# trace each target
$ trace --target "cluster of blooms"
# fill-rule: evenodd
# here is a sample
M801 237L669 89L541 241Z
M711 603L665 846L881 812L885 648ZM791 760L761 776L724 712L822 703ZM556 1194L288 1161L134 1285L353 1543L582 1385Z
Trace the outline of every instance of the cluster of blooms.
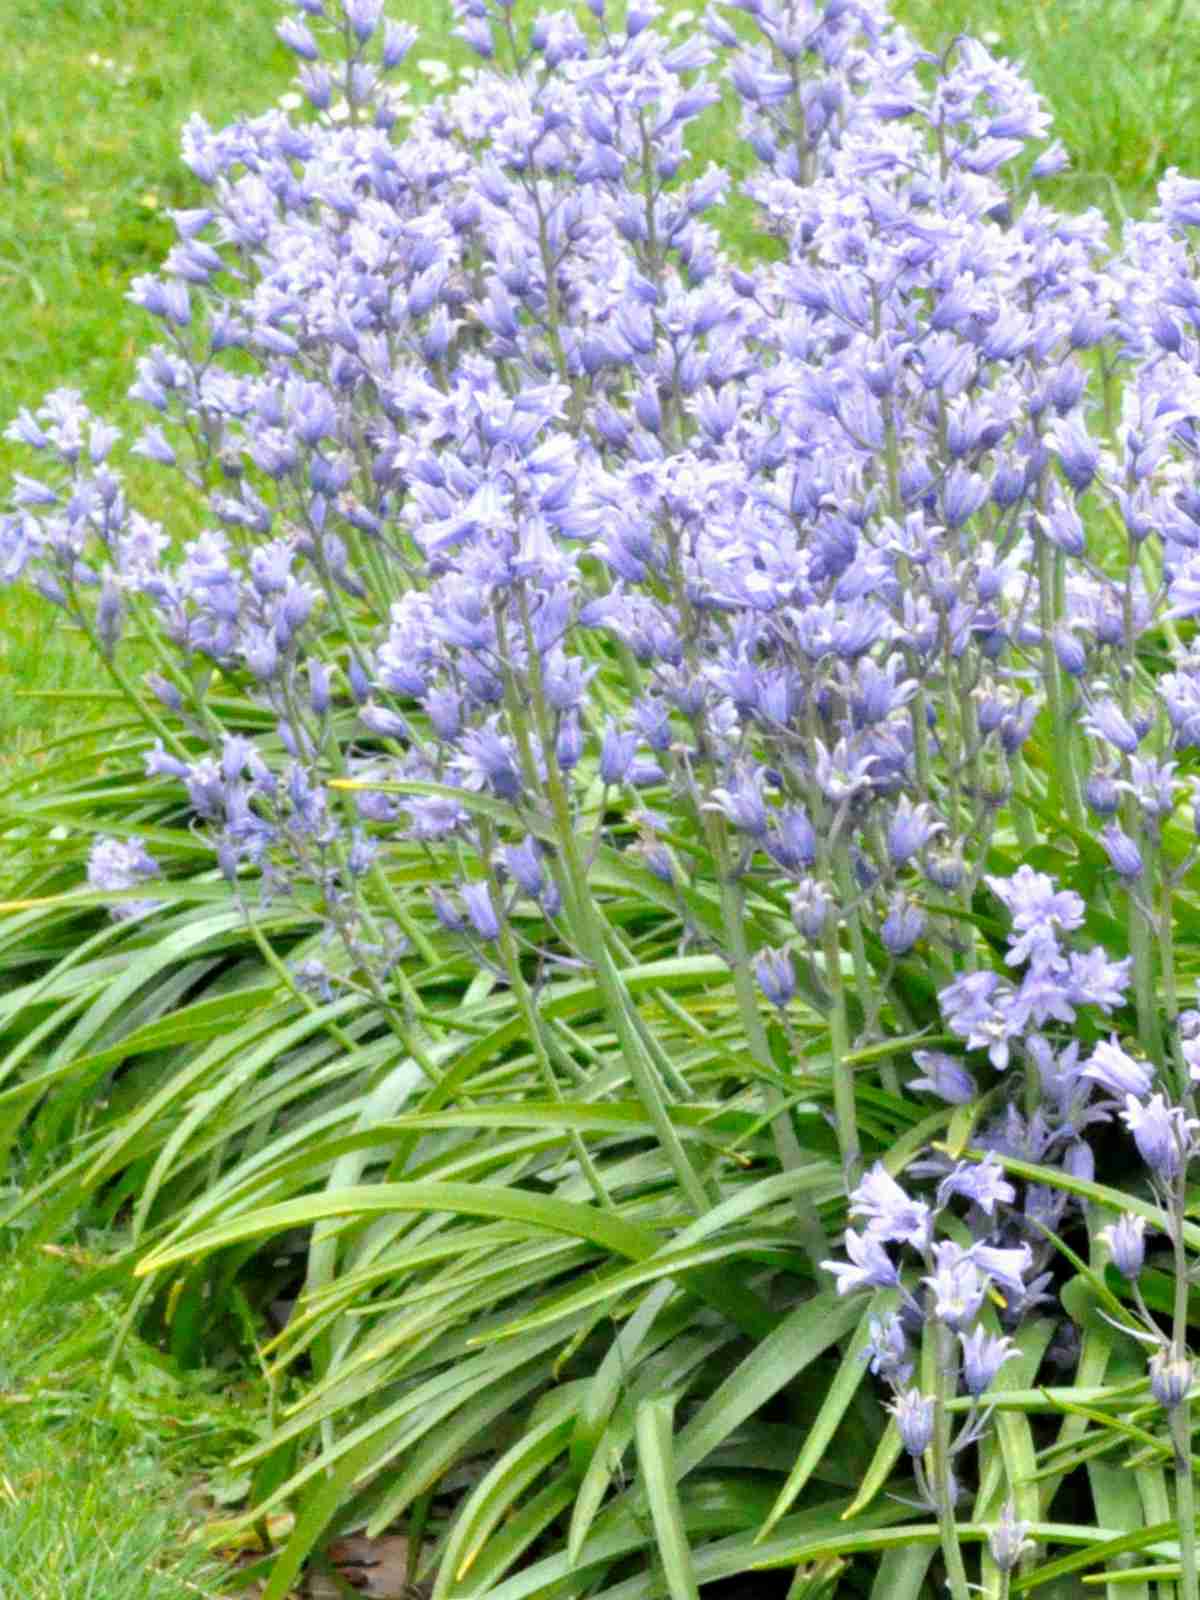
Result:
M1050 1298L1044 1291L1049 1275L1034 1276L1034 1255L1028 1243L1013 1244L1000 1208L1016 1198L994 1154L979 1164L957 1163L939 1184L932 1204L911 1197L879 1163L850 1195L850 1213L864 1224L844 1234L848 1261L824 1262L842 1294L867 1289L890 1292L899 1308L870 1319L871 1334L864 1356L870 1367L893 1391L891 1411L924 1505L944 1517L960 1496L953 1460L981 1438L988 1424L987 1393L1003 1366L1017 1353L1011 1334L993 1331L997 1320L1011 1330L1031 1306ZM1136 1289L1144 1258L1145 1219L1128 1213L1102 1234L1118 1267L1133 1284L1140 1325L1126 1330L1152 1347L1149 1366L1151 1391L1169 1415L1175 1417L1191 1389L1195 1370L1185 1350L1162 1333ZM1017 1520L1009 1503L989 1537L991 1555L1002 1573L1013 1570L1031 1546L1028 1524ZM1172 1181L1194 1146L1197 1123L1178 1120L1172 1126L1176 1156L1164 1161L1159 1147L1148 1160L1157 1179ZM970 1245L936 1237L937 1218L957 1195L969 1202ZM912 1383L919 1351L932 1340L932 1363L940 1379L935 1393ZM961 1387L971 1404L956 1433L950 1428L944 1405ZM946 1432L941 1457L933 1451L939 1422ZM905 1252L924 1275L905 1274ZM1179 1225L1183 1208L1170 1207ZM935 1475L944 1477L944 1497Z
M1156 959L1171 973L1169 895L1193 857L1174 815L1189 792L1185 754L1200 741L1200 658L1175 625L1200 614L1200 289L1188 230L1200 221L1200 187L1170 176L1154 220L1133 226L1116 254L1101 216L1056 214L1031 189L1065 162L1037 96L1015 71L963 39L939 59L918 48L876 0L745 0L686 39L656 27L657 0L636 0L617 24L601 0L518 27L506 4L458 0L458 28L482 64L398 131L391 84L415 36L382 16L382 0L302 0L278 31L300 59L307 118L276 110L217 132L193 118L183 151L208 200L174 216L179 235L159 277L138 278L131 293L163 330L131 391L156 417L135 446L204 496L212 524L181 550L130 505L110 458L116 434L64 389L8 429L48 463L41 477L20 476L0 528L0 569L66 609L116 670L131 623L158 642L144 708L160 737L149 769L184 788L231 884L253 878L266 895L313 883L332 929L386 981L404 949L405 918L379 848L398 829L470 867L434 906L443 927L486 948L522 898L563 956L578 955L562 853L597 792L632 809L642 862L668 884L708 873L789 904L795 932L749 957L767 1000L786 1009L806 963L817 1000L839 1008L843 953L853 958L868 1032L906 959L916 951L941 975L947 1025L1002 1070L1015 1049L1039 1074L1050 1112L1025 1141L1079 1154L1079 1086L1104 1081L1105 1049L1054 1048L1040 1031L1090 1006L1114 1013L1132 982L1147 1056L1185 1076L1170 1004L1166 1030L1149 1015ZM1091 812L1128 921L1133 964L1065 948L1083 904L1039 874L988 875L989 853L1006 829L1026 844L1048 769L1060 822L1084 843ZM734 262L714 227L729 177L688 154L727 71L756 167L744 184L782 258ZM970 917L984 886L1013 914L1016 981L981 964ZM223 725L208 691L224 679L270 713L270 736ZM101 847L92 882L126 888L153 869ZM961 1067L938 1056L915 1086L965 1096ZM1039 716L1048 730L1034 762L1024 757Z
M1194 1116L1193 1088L1200 1079L1200 1011L1185 1011L1179 1020L1180 1050L1189 1072L1180 1105L1163 1086L1167 1076L1112 1037L1097 1039L1086 1057L1076 1036L1080 1006L1094 1006L1107 1015L1122 1003L1132 962L1110 962L1097 947L1083 953L1065 946L1065 938L1084 923L1083 899L1025 865L1009 878L986 880L1010 914L1008 965L1026 968L1019 984L989 970L969 973L944 987L939 997L945 1025L1002 1070L1021 1060L1040 1103L1028 1117L1011 1105L979 1133L976 1143L988 1153L979 1164L935 1159L911 1164L912 1175L940 1178L932 1202L913 1197L878 1164L850 1195L850 1215L864 1221L844 1234L847 1259L826 1261L840 1292L887 1291L898 1308L873 1318L865 1359L895 1393L891 1409L924 1500L941 1515L946 1507L929 1475L939 1409L960 1384L973 1404L956 1437L947 1436L941 1463L949 1505L957 1495L951 1459L981 1436L986 1423L984 1394L1014 1350L1010 1335L1030 1308L1051 1299L1053 1241L1072 1202L1069 1187L1026 1184L1021 1206L1000 1157L1059 1168L1072 1178L1093 1179L1095 1162L1084 1131L1119 1117L1132 1137L1158 1203L1157 1220L1174 1252L1173 1269L1180 1285L1190 1281L1185 1234L1188 1165L1200 1147L1200 1119ZM1147 1218L1127 1211L1098 1235L1129 1285L1129 1304L1116 1324L1149 1349L1149 1386L1177 1434L1196 1371L1187 1345L1186 1300L1177 1301L1173 1326L1166 1331L1144 1302L1138 1283L1145 1262ZM917 1051L925 1076L917 1085L951 1103L970 1103L979 1090L959 1059L936 1051ZM957 1195L969 1201L970 1245L936 1237L937 1220ZM991 1544L1002 1571L1019 1561L1026 1529L1008 1522ZM934 1365L947 1387L935 1394L913 1384L918 1349L931 1347ZM924 1271L917 1280L888 1246L906 1248ZM953 1335L953 1342L936 1342L939 1327ZM1066 1044L1046 1030L1067 1030Z
M1014 1323L1037 1298L1045 1284L1028 1281L1034 1260L1028 1245L1008 1246L985 1242L1002 1220L996 1206L1015 1200L1015 1191L995 1156L978 1163L957 1162L938 1186L934 1204L912 1198L878 1163L850 1195L849 1214L866 1220L861 1232L848 1228L845 1241L849 1262L825 1262L843 1294L866 1288L895 1289L900 1294L901 1310L874 1326L870 1355L871 1369L899 1387L907 1383L913 1369L908 1337L930 1316L953 1330L962 1343L966 1389L978 1398L1012 1352L1011 1338L985 1335L978 1321L990 1282L1001 1286L1003 1314ZM969 1247L935 1237L935 1219L957 1195L971 1203L971 1219L981 1234ZM902 1282L900 1269L886 1248L890 1244L910 1246L927 1270L923 1285L930 1293L926 1309Z
M997 1305L1003 1322L1012 1328L1029 1307L1043 1298L1045 1279L1033 1279L1033 1255L1029 1245L992 1242L1003 1235L1002 1206L1014 1200L1016 1192L993 1154L980 1163L960 1162L940 1181L932 1204L910 1197L880 1164L871 1170L850 1196L850 1214L863 1220L862 1230L848 1229L844 1238L849 1262L830 1261L823 1264L837 1279L839 1294L869 1288L894 1292L899 1308L871 1321L871 1337L865 1354L871 1369L895 1391L891 1409L904 1447L912 1459L919 1492L932 1510L940 1507L939 1485L930 1481L925 1464L933 1446L939 1411L961 1383L972 1405L955 1438L946 1437L944 1459L932 1469L944 1473L949 1504L958 1498L952 1459L979 1439L986 1421L984 1396L1004 1364L1016 1353L1011 1335L995 1331ZM936 1237L936 1222L956 1196L968 1200L972 1244ZM942 1383L940 1394L927 1392L912 1382L919 1346L932 1338L932 1359ZM924 1271L918 1281L905 1274L905 1254Z

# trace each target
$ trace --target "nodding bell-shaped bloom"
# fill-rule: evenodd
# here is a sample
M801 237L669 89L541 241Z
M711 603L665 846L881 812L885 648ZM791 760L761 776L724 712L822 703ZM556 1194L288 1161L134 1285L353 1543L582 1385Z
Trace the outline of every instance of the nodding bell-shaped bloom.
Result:
M922 908L907 896L900 894L893 898L886 916L880 926L880 940L890 954L897 958L906 954L918 943L924 932L927 918Z
M931 1292L933 1303L932 1316L957 1332L973 1323L983 1303L986 1285L984 1276L970 1254L952 1241L941 1241L932 1247L936 1270L922 1281Z
M161 869L138 836L123 839L100 837L94 841L88 860L87 875L90 887L101 892L115 892L137 887L149 880L161 876ZM151 900L126 900L114 903L108 910L114 921L130 921L141 917L158 908L159 902Z
M1154 1177L1165 1183L1172 1181L1187 1165L1196 1148L1196 1137L1200 1121L1187 1117L1182 1108L1168 1105L1163 1095L1155 1094L1144 1104L1129 1093L1121 1117L1131 1131L1139 1153Z
M963 1380L969 1393L977 1399L988 1388L1004 1363L1016 1353L1012 1338L990 1334L979 1324L969 1334L959 1333L958 1337L962 1347L962 1366Z
M761 951L754 961L754 972L760 987L770 1003L781 1009L786 1008L796 993L796 973L790 952L783 950L768 950Z
M912 1200L886 1170L882 1163L877 1163L864 1177L851 1195L849 1209L852 1216L865 1219L868 1235L882 1242L906 1242L922 1253L928 1248L932 1231L932 1214L929 1206L923 1202Z
M933 1436L935 1403L933 1397L924 1395L916 1388L909 1388L899 1393L890 1407L904 1448L910 1456L916 1459L920 1458L930 1446Z
M953 1105L967 1104L977 1096L978 1090L974 1079L958 1059L941 1051L913 1051L913 1060L922 1070L922 1076L910 1081L909 1090L924 1090Z
M908 796L902 796L888 825L886 844L892 866L902 867L921 851L933 836L944 830L944 824L935 818L931 806L925 803L914 804Z
M463 902L474 931L484 941L494 941L499 935L499 921L489 888L485 882L481 881L463 885L461 892Z
M1149 1365L1150 1386L1153 1396L1164 1409L1170 1411L1181 1405L1190 1393L1194 1376L1193 1364L1188 1360L1174 1357L1167 1349L1157 1351L1151 1358Z
M832 900L821 884L816 879L804 879L788 900L792 920L798 931L808 940L815 943L821 939L834 908Z
M978 1206L988 1216L994 1215L996 1205L1001 1202L1012 1203L1015 1199L1015 1190L1005 1177L1003 1169L994 1152L990 1152L981 1163L960 1162L939 1186L937 1194L938 1208L945 1206L953 1195L963 1196Z
M907 1384L913 1369L913 1362L901 1316L893 1312L881 1319L872 1317L870 1321L870 1337L865 1353L870 1371L896 1387Z
M893 1288L899 1284L898 1270L880 1240L868 1233L861 1234L849 1228L844 1235L849 1262L828 1260L821 1263L822 1267L836 1278L838 1294L851 1293L863 1288Z
M1128 1280L1135 1281L1143 1269L1145 1250L1145 1219L1130 1213L1123 1213L1116 1223L1100 1231L1099 1236L1107 1245L1117 1268Z
M1143 870L1142 856L1134 840L1115 823L1111 823L1100 832L1100 840L1114 870L1121 879L1131 882L1141 877Z
M1081 1076L1099 1084L1115 1096L1144 1098L1149 1093L1153 1079L1152 1070L1148 1063L1137 1061L1119 1046L1114 1035L1107 1041L1100 1041L1082 1071Z

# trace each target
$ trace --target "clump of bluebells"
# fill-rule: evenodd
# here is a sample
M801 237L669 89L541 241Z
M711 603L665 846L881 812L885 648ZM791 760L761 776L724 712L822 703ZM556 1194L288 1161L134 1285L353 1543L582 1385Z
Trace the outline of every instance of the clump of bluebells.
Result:
M1010 1327L1044 1297L1045 1278L1033 1278L1034 1256L1028 1241L1012 1242L998 1208L1017 1198L994 1153L980 1163L957 1162L940 1182L932 1202L912 1198L878 1163L850 1195L850 1216L864 1220L862 1230L848 1229L844 1238L849 1262L826 1262L842 1294L867 1288L894 1293L899 1307L873 1320L866 1355L871 1369L895 1390L891 1410L904 1449L912 1460L920 1500L939 1517L951 1586L966 1586L965 1572L954 1529L954 1511L960 1495L953 1460L978 1440L986 1427L985 1393L1016 1351L1011 1336L996 1330L995 1301ZM956 1197L968 1201L973 1239L969 1245L936 1236L937 1221ZM971 1407L955 1434L947 1402L955 1396L960 1378ZM919 1353L928 1389L913 1381Z
M496 0L456 0L457 31L479 61L448 94L401 119L393 84L414 36L375 0L303 0L280 25L310 109L184 129L184 158L206 196L173 216L179 236L162 268L130 291L161 330L131 389L150 417L133 450L178 475L209 524L183 546L131 506L113 458L116 433L64 388L8 428L41 459L0 522L0 563L83 629L152 732L148 772L178 790L247 914L285 894L318 907L330 939L293 977L322 996L365 982L393 1026L404 1030L407 965L432 953L408 886L389 877L389 846L404 837L429 854L436 925L514 990L537 1042L536 971L553 962L592 970L640 1096L695 1210L706 1190L669 1128L674 1082L621 981L622 948L592 876L604 851L729 965L745 1040L785 1166L795 1157L771 1042L802 1010L822 1018L824 1083L853 1216L839 1288L883 1287L901 1297L871 1346L913 1460L933 1451L921 1492L953 1523L955 1450L979 1436L982 1412L952 1442L945 1407L960 1376L978 1402L1002 1365L1021 1315L1050 1294L1059 1232L1093 1226L1071 1189L1092 1179L1096 1146L1124 1122L1178 1219L1200 1061L1200 1025L1180 1012L1177 945L1198 823L1200 456L1200 185L1169 174L1154 214L1114 241L1101 215L1056 213L1037 186L1067 162L1038 97L1018 73L966 38L937 55L918 47L875 0L741 0L683 38L663 29L657 0L540 14L527 26ZM987 1091L974 1168L928 1159L910 1201L867 1160L857 1112L864 1059L888 1093L966 1107ZM730 174L697 154L726 82L739 100L751 199L771 246L748 261L721 243ZM157 871L138 841L96 845L92 885L129 891ZM1161 1393L1176 1393L1187 1358L1179 1327L1155 1357ZM935 1330L934 1393L911 1387L920 1329ZM935 1235L956 1196L969 1202L970 1245ZM257 716L233 722L218 709L217 688L234 687ZM136 681L125 666L135 638L154 651L155 671ZM1136 1219L1111 1235L1120 1261L1132 1259ZM1042 1168L1018 1196L1003 1161ZM154 903L124 899L117 915L150 915Z

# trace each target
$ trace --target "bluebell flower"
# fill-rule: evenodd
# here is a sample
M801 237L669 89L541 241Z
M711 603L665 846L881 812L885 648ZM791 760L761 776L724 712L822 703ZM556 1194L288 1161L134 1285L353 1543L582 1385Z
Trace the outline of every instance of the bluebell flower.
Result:
M472 927L482 940L489 941L496 939L499 933L499 920L488 885L482 881L462 885L462 900Z
M935 1403L932 1397L923 1395L920 1391L910 1388L899 1393L890 1408L904 1448L910 1456L919 1459L931 1445L933 1436Z
M1001 1286L1012 1300L1019 1301L1028 1288L1026 1281L1033 1268L1033 1254L1028 1244L1017 1247L1000 1247L978 1242L970 1247L970 1257L988 1278Z
M994 972L980 971L963 975L939 991L939 1004L946 1026L965 1039L969 1048L985 1048L993 1065L1000 1071L1008 1066L1011 1042L1022 1032L1023 1020L1014 1009L1015 991Z
M513 879L525 893L535 899L540 896L545 885L542 848L533 836L528 836L520 845L504 847L503 861Z
M1010 878L987 876L984 881L1010 911L1015 939L1010 936L1010 949L1006 959L1011 965L1057 957L1060 932L1072 931L1083 924L1085 908L1082 898L1072 890L1058 890L1050 877L1022 864Z
M1113 700L1104 700L1095 705L1083 717L1083 727L1097 738L1111 745L1123 755L1130 756L1135 754L1141 741L1141 737L1119 706Z
M1053 424L1046 437L1047 441L1055 450L1065 476L1076 494L1082 494L1094 480L1100 461L1100 448L1088 432L1084 423L1077 415L1059 419Z
M611 723L605 729L602 741L599 771L604 784L617 785L625 782L629 775L637 745L637 732L623 730Z
M922 1253L927 1249L932 1234L932 1215L927 1204L911 1199L878 1161L866 1174L850 1196L849 1215L866 1219L868 1234L875 1239L908 1243Z
M1089 775L1084 787L1084 797L1090 809L1101 816L1113 816L1120 807L1120 791L1115 775L1103 768Z
M768 826L768 813L762 793L764 776L760 768L736 774L729 787L713 789L708 809L720 810L742 831L757 839L765 836Z
M1127 1093L1121 1116L1133 1135L1139 1153L1154 1177L1169 1184L1187 1165L1196 1148L1196 1137L1200 1121L1187 1116L1181 1107L1168 1105L1163 1095L1155 1094L1144 1104L1132 1093Z
M137 887L147 881L161 876L161 868L146 849L143 840L137 836L122 839L100 836L93 843L88 857L87 878L90 887L101 892L121 891ZM109 909L113 921L130 921L147 916L160 907L161 902L150 898L115 902Z
M1194 1377L1194 1367L1188 1359L1175 1357L1168 1350L1162 1349L1151 1355L1149 1366L1150 1388L1155 1399L1165 1410L1171 1411L1183 1404L1190 1394Z
M982 1163L960 1162L940 1184L937 1193L938 1208L945 1206L952 1195L961 1195L979 1207L988 1216L994 1215L996 1206L999 1202L1010 1203L1015 1200L1015 1190L1005 1177L1004 1172L994 1152L990 1152Z
M1114 870L1121 879L1127 882L1136 881L1143 873L1143 864L1141 854L1135 842L1115 823L1111 823L1100 832L1100 840Z
M952 1241L941 1241L933 1245L934 1271L921 1281L931 1290L933 1317L956 1331L973 1323L983 1303L986 1285L984 1275L972 1256Z
M1139 1277L1143 1267L1145 1251L1145 1219L1130 1213L1122 1213L1117 1222L1099 1232L1098 1237L1106 1243L1118 1270L1132 1282Z
M1068 990L1071 1001L1077 1005L1095 1005L1107 1014L1124 1004L1131 979L1132 959L1127 957L1116 961L1109 960L1102 947L1094 946L1086 952L1070 952L1068 959Z
M899 1285L898 1271L879 1238L870 1233L860 1234L849 1228L844 1236L849 1263L830 1260L821 1263L822 1267L836 1278L838 1294L852 1293L864 1288L891 1288Z
M781 1009L785 1008L794 997L796 990L796 976L793 961L789 952L785 950L774 951L768 949L760 952L754 960L754 972L760 987L766 997L772 1004Z
M773 813L774 827L767 832L763 841L768 854L786 871L796 873L811 867L816 860L817 848L816 832L804 806L786 806Z
M1153 1069L1148 1063L1137 1061L1122 1049L1113 1034L1109 1040L1098 1042L1082 1071L1081 1076L1099 1084L1111 1094L1122 1099L1128 1095L1141 1099L1149 1094L1153 1078Z
M811 942L816 943L821 939L834 909L834 901L818 880L810 879L802 880L790 897L788 902L792 920L798 931Z
M893 897L886 916L880 925L879 936L885 948L893 957L900 957L910 952L923 935L926 924L926 915L920 906L908 896L901 894Z
M1017 1353L1010 1337L991 1334L980 1324L968 1334L960 1332L958 1336L962 1349L962 1366L963 1380L968 1391L974 1398L979 1398L991 1384L1003 1364Z
M889 857L894 867L902 867L925 847L936 834L944 830L945 824L936 818L932 808L928 803L913 803L909 796L902 795L888 825L886 841Z
M970 1103L979 1093L975 1081L959 1060L942 1052L915 1050L912 1058L922 1070L922 1076L911 1080L908 1085L909 1090L921 1090L934 1094L947 1103L957 1105Z
M869 1324L870 1336L864 1355L871 1372L897 1388L908 1383L913 1370L913 1362L903 1322L898 1313L892 1312L881 1318L872 1317Z
M319 52L316 41L311 31L304 23L293 17L285 17L276 25L276 33L282 43L305 60L314 61L319 60Z
M1012 1573L1020 1563L1023 1557L1035 1548L1034 1543L1028 1536L1032 1525L1016 1517L1014 1504L1010 1498L1004 1505L999 1519L989 1535L989 1549L993 1559L1001 1573Z

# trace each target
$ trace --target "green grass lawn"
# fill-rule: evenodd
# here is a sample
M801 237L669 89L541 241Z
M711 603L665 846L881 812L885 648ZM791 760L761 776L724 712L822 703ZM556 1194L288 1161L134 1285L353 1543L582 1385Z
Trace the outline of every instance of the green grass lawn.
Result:
M135 1339L126 1345L105 1402L104 1368L117 1334L118 1309L102 1300L72 1301L73 1251L14 1254L7 1239L0 1246L0 1485L0 1600L218 1600L223 1570L186 1538L196 1517L186 1504L188 1493L199 1488L215 1451L228 1447L236 1415L209 1378L181 1379L166 1360Z

